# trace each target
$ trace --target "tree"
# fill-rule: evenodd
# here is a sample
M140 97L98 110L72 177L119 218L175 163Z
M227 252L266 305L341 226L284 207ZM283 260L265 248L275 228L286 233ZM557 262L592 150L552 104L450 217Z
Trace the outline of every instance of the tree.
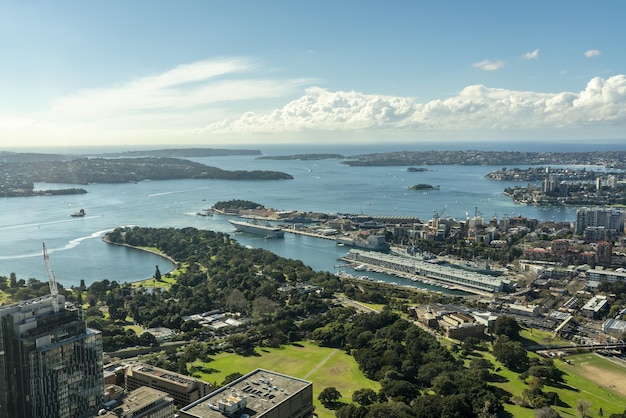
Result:
M578 399L577 402L577 409L578 413L581 418L586 418L590 416L591 410L591 404L589 401L582 399Z
M560 417L559 413L550 407L549 406L545 406L534 410L536 411L535 412L535 418L558 418Z
M329 408L335 404L342 396L340 392L334 387L326 387L319 393L318 399L325 407Z
M504 316L499 316L494 323L492 330L494 334L499 335L505 335L512 339L517 339L519 336L519 332L521 328L514 317L506 315Z
M527 369L529 360L526 352L519 342L511 341L506 335L500 335L493 345L493 353L496 359L510 369L519 372Z
M335 414L336 418L365 418L368 413L368 409L365 407L352 404L344 405L337 410Z
M368 406L378 401L378 394L374 390L367 388L357 389L353 394L352 397L353 402L356 402L363 406Z
M235 381L243 376L244 375L239 372L235 372L228 375L224 378L224 380L221 385L224 386L228 385L230 383Z
M161 274L158 265L156 265L156 268L154 278L157 282L160 282L161 280Z

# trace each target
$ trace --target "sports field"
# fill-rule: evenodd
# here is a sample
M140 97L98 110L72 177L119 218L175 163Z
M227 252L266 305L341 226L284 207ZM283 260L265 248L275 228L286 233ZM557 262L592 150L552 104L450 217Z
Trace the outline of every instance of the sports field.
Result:
M626 384L626 367L622 367L603 357L589 353L567 356L570 365L561 360L554 360L557 367L565 373L563 384L556 386L544 386L543 392L557 392L560 400L559 405L553 406L562 416L578 416L577 407L578 400L585 400L591 404L591 417L599 416L600 407L604 416L621 413L626 409L626 395L621 391ZM515 396L520 396L527 385L518 378L518 374L510 371L497 362L490 353L480 353L486 358L501 368L497 373L503 381L494 384ZM505 410L515 418L531 418L535 416L533 410L516 405L505 404Z
M211 362L194 362L195 369L192 374L209 382L221 384L227 375L238 372L244 375L260 367L269 370L307 380L313 382L313 395L317 414L321 418L331 418L335 416L334 412L323 407L316 397L325 387L335 387L343 395L339 402L350 403L353 392L358 389L369 388L377 392L380 388L380 384L366 378L360 371L354 359L340 350L322 347L306 342L293 345L289 345L278 348L257 348L254 355L243 356L232 353L218 354Z

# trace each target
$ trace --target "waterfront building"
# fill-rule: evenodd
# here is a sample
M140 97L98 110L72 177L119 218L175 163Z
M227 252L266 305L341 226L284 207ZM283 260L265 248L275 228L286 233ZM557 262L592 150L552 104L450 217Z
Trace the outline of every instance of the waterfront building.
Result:
M64 296L57 295L36 298L0 307L0 418L77 418L95 410L104 403L103 355L101 333L88 329L78 310L66 309Z
M313 418L313 386L311 382L293 377L262 369L257 369L197 401L184 407L179 411L179 415L184 418L209 418L238 417L271 418Z
M508 281L493 276L487 275L452 267L448 267L421 260L415 257L405 256L399 256L377 252L352 249L347 254L344 259L352 262L369 264L381 267L385 269L407 274L411 276L421 277L460 286L469 291L488 292L494 293L501 292L509 285Z
M204 381L145 364L139 363L128 367L125 374L125 385L127 390L131 391L143 386L149 387L163 391L172 397L176 405L182 406L187 405L201 398L209 393L214 388L209 383Z

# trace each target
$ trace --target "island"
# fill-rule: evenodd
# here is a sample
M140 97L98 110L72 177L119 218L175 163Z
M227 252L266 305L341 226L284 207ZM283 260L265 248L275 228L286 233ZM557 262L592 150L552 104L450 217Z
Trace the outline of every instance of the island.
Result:
M409 172L425 172L429 171L427 168L423 167L408 167L406 171Z
M439 190L439 186L435 186L427 184L421 183L409 187L409 190Z

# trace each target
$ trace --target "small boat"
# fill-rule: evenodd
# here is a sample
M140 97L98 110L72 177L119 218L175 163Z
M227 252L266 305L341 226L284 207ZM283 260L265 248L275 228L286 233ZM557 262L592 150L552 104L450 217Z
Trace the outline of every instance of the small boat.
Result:
M84 217L86 215L86 211L85 213L84 209L80 209L80 210L71 214L71 217Z

